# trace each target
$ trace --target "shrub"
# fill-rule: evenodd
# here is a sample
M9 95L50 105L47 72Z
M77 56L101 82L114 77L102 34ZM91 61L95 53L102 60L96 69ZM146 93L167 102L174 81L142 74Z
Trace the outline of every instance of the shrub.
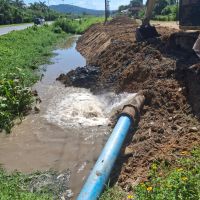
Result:
M154 20L163 21L175 21L176 20L176 16L172 15L158 15L154 17Z
M200 147L190 152L184 151L179 153L180 158L175 161L172 166L168 161L163 161L161 164L159 161L152 164L149 175L148 181L141 183L135 187L127 193L119 188L115 186L110 188L106 188L100 199L101 200L120 200L124 199L137 200L199 200L200 198Z
M191 152L191 155L188 151L187 154L183 152L185 156L176 162L176 167L171 167L168 165L162 164L164 165L159 165L158 163L154 163L151 168L150 179L148 182L142 183L138 185L135 189L135 195L137 200L164 200L162 199L169 200L195 200L200 199L200 148Z
M10 130L13 124L13 119L17 116L21 118L24 113L31 108L30 107L30 106L33 101L32 94L29 88L22 86L19 79L13 79L15 80L8 79L4 79L0 81L0 129L4 129L8 132L10 132Z
M40 27L34 26L25 30L19 31L14 31L8 34L4 35L0 37L0 130L5 129L8 133L13 125L13 120L17 117L21 118L29 109L33 100L31 96L31 91L27 88L34 84L38 77L34 70L41 64L46 63L50 55L52 45L62 36L57 34L52 31L52 27Z
M62 33L62 28L58 26L54 26L56 27L53 27L52 31L55 33Z
M178 10L177 5L170 5L166 6L162 11L161 14L164 15L172 15L176 16L177 10Z
M68 18L61 18L55 21L57 22L54 23L54 27L60 27L64 32L69 33L77 34L81 34L92 25L99 22L103 22L104 20L104 18L100 17L87 17L85 18L70 19Z

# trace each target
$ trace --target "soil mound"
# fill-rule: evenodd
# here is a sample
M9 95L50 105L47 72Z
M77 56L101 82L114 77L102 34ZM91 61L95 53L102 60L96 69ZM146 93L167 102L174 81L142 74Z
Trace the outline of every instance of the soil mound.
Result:
M98 69L98 73L93 80L92 85L87 85L95 92L102 90L109 89L119 92L123 91L130 92L138 92L140 89L146 91L146 103L137 129L133 131L124 146L125 155L119 158L113 174L113 178L117 178L118 184L127 190L133 185L147 178L148 169L154 160L167 160L171 162L180 156L180 152L189 150L195 146L200 144L200 125L198 119L200 115L200 108L199 104L200 100L200 61L192 50L191 38L187 42L187 36L183 41L181 34L174 29L163 27L156 27L161 36L141 43L135 43L135 30L138 25L130 19L123 17L114 19L106 25L99 24L93 26L85 32L78 42L77 48L86 58L89 66L94 66ZM71 73L62 76L62 80L71 80ZM84 86L84 84L77 84L66 82L66 85ZM79 79L80 73L73 73L74 79ZM195 39L199 33L193 33L189 36Z
M77 46L77 48L81 53L87 60L88 61L96 56L97 56L103 51L109 47L113 40L117 40L124 41L134 42L135 38L133 33L136 27L138 26L135 21L126 17L120 17L122 18L117 18L109 22L105 25L101 24L94 25L86 31L78 41Z

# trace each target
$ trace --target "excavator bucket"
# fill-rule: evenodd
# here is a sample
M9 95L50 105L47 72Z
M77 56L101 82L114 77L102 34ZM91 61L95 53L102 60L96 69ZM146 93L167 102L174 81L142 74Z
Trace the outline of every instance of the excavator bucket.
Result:
M159 34L158 33L155 27L150 25L142 25L136 29L136 41L138 42L151 38L159 37L161 35Z
M195 43L193 47L193 49L198 57L200 58L200 34L199 36Z

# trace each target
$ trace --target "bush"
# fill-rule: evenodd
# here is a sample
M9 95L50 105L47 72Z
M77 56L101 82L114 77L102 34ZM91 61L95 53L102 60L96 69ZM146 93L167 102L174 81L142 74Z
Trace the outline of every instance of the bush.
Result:
M13 79L15 80L8 79L4 79L0 81L0 129L4 129L8 132L10 132L10 130L13 124L13 119L15 119L16 115L21 118L23 114L25 114L26 111L30 109L30 106L33 101L32 94L29 88L27 88L22 85L21 84L19 79ZM15 76L17 77L16 73Z
M161 13L163 15L172 15L176 16L177 10L178 10L177 5L169 5L163 9Z
M103 22L104 20L104 18L100 17L86 17L84 18L71 19L67 18L61 18L55 21L57 22L54 23L54 27L60 27L64 32L69 33L77 34L81 34L92 25L96 23Z
M100 199L101 200L120 200L124 199L137 200L199 200L200 198L200 147L190 152L184 151L179 153L180 158L175 161L172 166L168 161L163 161L162 163L156 162L152 164L148 179L149 181L141 183L135 187L127 193L119 188L115 186L110 188L106 188Z
M176 16L172 15L158 15L156 16L152 19L159 21L176 21Z
M52 31L55 33L62 33L62 28L58 26L54 26L56 27L53 27Z
M62 19L58 19L54 24L55 27L59 27L64 31L67 33L76 33L79 24L73 19L61 18Z
M52 27L40 27L34 26L25 30L19 31L14 31L8 34L4 35L0 37L0 130L5 129L8 133L13 125L13 120L18 117L21 118L29 109L33 100L31 96L31 91L26 87L32 86L38 78L38 77L34 71L40 64L46 63L48 59L51 54L52 45L62 36L57 34L52 31Z
M135 195L137 200L164 200L162 199L169 200L195 200L200 199L200 149L198 149L191 152L185 152L180 153L185 156L176 162L176 167L171 167L165 164L161 165L154 163L151 168L150 179L148 182L142 183L138 185L135 189Z
M138 14L138 16L140 19L144 18L145 13L145 9L141 9Z

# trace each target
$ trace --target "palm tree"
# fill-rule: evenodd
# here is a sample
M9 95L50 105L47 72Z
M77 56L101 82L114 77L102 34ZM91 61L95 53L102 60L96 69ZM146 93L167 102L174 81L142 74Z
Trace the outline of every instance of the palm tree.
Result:
M19 8L23 8L25 5L24 1L22 0L13 0L12 3L13 5Z
M12 10L11 1L9 0L0 0L0 23L3 24L9 23L12 22Z

